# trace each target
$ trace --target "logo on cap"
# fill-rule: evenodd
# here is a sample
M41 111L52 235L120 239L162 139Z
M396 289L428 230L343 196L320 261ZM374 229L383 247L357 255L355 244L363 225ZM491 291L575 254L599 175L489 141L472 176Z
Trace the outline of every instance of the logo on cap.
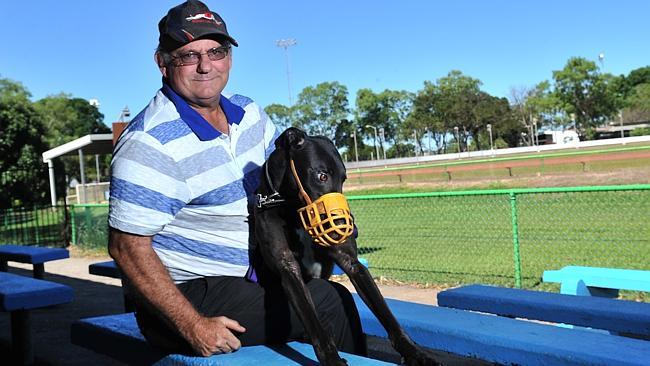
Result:
M218 25L222 25L222 22L217 21L212 13L201 13L185 18L188 22L189 21L193 23L208 22L213 22Z

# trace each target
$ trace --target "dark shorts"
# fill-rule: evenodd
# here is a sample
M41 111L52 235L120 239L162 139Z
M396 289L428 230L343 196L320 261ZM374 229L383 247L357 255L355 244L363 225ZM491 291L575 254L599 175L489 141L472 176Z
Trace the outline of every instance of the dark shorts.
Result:
M244 346L266 344L281 344L290 341L304 341L308 339L301 321L288 300L281 286L265 287L238 277L209 277L190 281L178 285L179 289L200 313L206 316L224 316L238 321L247 331L241 334L236 334ZM345 287L339 284L320 279L312 279L306 285L312 297L321 323L327 332L331 334L339 350L360 355L366 355L365 337L362 332L358 313L351 295ZM145 307L136 306L136 317L141 330L147 340L152 344L177 353L193 354L190 346L178 333Z

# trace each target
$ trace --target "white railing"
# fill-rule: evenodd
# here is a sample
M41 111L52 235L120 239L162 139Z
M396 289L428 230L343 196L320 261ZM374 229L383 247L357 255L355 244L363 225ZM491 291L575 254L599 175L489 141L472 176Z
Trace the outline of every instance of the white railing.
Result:
M435 155L427 155L411 157L362 161L345 163L346 169L370 168L390 166L406 164L418 164L439 161L486 157L491 157L518 154L557 150L576 149L591 147L617 145L624 145L632 143L645 142L650 142L650 136L635 136L631 137L605 139L601 140L581 141L564 144L553 144L500 149L441 154Z

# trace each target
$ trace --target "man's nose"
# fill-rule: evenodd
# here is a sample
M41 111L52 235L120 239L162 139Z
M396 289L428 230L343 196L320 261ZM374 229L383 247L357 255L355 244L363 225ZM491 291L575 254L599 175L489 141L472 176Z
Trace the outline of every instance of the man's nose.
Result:
M197 72L202 73L208 73L212 68L212 63L208 56L205 54L200 54L200 58L198 63L197 66Z

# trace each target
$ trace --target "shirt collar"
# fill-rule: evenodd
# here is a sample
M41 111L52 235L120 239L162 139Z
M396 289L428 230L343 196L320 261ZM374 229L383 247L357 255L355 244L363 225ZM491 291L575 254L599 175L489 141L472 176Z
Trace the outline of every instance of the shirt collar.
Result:
M174 104L181 118L197 136L202 141L207 141L212 140L222 135L220 131L215 128L207 121L165 82L163 80L163 86L161 90L166 97ZM233 103L227 98L220 94L220 99L219 103L225 115L229 125L240 123L245 113L241 107Z

